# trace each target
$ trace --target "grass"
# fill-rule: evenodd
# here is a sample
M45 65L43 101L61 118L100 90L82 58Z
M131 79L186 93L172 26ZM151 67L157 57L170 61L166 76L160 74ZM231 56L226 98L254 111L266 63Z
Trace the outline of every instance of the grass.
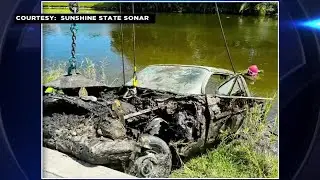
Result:
M51 8L53 9L47 8L45 8L41 11L45 14L70 14L70 10L67 8ZM89 9L89 8L87 9L83 9L78 12L78 14L91 14L89 13L96 14L102 14L106 12L102 11L98 11L93 9Z
M102 2L78 2L80 10L81 9L89 9L102 10L106 8L110 8L118 6L117 3L108 2L110 3ZM44 2L43 5L43 9L58 8L67 8L68 10L69 4L68 2L67 2Z
M60 64L59 64L50 68L51 69L46 69L43 73L43 78L42 80L43 84L50 82L66 74L66 71L68 63L62 63ZM90 79L97 80L97 74L96 70L95 65L90 59L86 58L85 59L85 60L81 62L80 66L78 68L79 72L86 77ZM103 73L102 78L104 81L105 76Z
M268 129L267 123L260 109L256 106L248 112L246 119L241 129L235 134L230 136L232 138L237 135L241 137L228 143L227 139L231 138L224 133L222 142L216 149L208 151L207 153L199 157L193 159L186 163L183 168L174 171L171 175L172 178L278 178L278 156L272 153L264 151L260 148L257 148L259 143L261 147L261 140L263 139L265 144L274 143L278 136L272 135L266 138L265 134ZM266 104L267 113L270 110L272 102ZM277 119L274 124L274 128L277 128Z
M66 73L66 63L62 64L60 64L56 66L49 69L46 69L43 73L42 81L44 85L45 84L47 83L55 80Z
M110 64L106 61L100 61L100 67L96 67L95 63L91 60L88 58L84 58L79 64L77 68L77 71L82 75L89 79L104 83L108 86L114 86L121 81L118 77L112 78L111 76L111 78L107 76L104 70ZM61 63L50 67L44 70L42 80L43 84L53 81L64 75L66 75L67 71L67 66L70 64L67 62L63 63ZM97 69L102 69L100 70Z
M43 2L43 7L68 7L69 5L69 3L67 2ZM90 8L99 3L97 2L78 2L79 6L81 7L85 7Z

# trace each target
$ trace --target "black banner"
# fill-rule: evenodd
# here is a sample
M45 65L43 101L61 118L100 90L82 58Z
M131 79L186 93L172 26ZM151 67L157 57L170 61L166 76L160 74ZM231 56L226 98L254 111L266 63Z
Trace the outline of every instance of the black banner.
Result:
M34 14L24 14L18 15L19 14L15 15L15 22L18 23L155 23L155 14L42 14L38 15Z

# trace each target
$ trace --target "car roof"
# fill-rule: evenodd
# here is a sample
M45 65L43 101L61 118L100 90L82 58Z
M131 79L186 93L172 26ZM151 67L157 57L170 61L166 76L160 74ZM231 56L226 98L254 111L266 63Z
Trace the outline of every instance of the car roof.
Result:
M185 67L190 69L191 68L197 69L201 69L205 75L203 81L198 84L200 86L193 86L193 88L187 89L191 91L189 92L179 92L181 89L177 91L172 89L172 87L168 88L171 90L164 90L167 91L179 94L203 94L203 91L206 84L212 74L216 74L229 75L231 76L235 74L232 71L221 68L212 67L195 65L191 65L171 64L152 64L154 65L149 65L144 68L138 72L138 75L143 72L150 68L157 68L157 67L161 68L161 66L170 68L171 67ZM132 79L126 83L126 85L131 86L132 86ZM151 84L144 86L142 84L141 88L142 87L153 89L153 88L149 86ZM197 88L201 88L199 89L197 91Z
M211 72L213 74L227 74L234 75L235 73L229 70L221 68L213 67L205 66L193 65L189 65L173 64L152 64L154 65L150 65L146 67L147 69L147 67L158 66L172 66L189 67L202 68L207 70Z

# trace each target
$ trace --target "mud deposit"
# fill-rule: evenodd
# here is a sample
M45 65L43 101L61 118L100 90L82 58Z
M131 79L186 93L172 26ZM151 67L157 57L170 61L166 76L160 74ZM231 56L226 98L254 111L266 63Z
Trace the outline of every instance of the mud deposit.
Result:
M97 96L97 101L91 101L87 98L76 96L78 90L66 90L64 95L53 94L45 95L44 100L43 137L44 146L60 151L92 164L103 165L126 172L139 177L168 177L172 168L180 166L182 160L199 152L209 145L214 143L218 134L219 130L229 127L236 129L241 125L244 118L246 105L252 106L253 100L233 99L228 98L224 99L211 96L182 96L143 89L138 89L136 97L124 98L123 96L127 90L122 88L103 88L101 89L88 89L89 95ZM140 170L149 167L151 162L153 168L151 173ZM149 164L145 164L145 159L149 159Z

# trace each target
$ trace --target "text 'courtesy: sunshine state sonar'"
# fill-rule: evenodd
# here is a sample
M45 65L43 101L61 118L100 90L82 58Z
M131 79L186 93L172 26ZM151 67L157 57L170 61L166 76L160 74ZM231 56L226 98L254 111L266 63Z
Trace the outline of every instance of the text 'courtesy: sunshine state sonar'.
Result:
M32 14L24 15L26 14L22 15L16 15L15 18L15 22L18 23L75 23L73 22L80 23L155 23L155 14L121 14L114 14L110 15L102 14L85 14L80 15L68 14L44 14L38 15Z

